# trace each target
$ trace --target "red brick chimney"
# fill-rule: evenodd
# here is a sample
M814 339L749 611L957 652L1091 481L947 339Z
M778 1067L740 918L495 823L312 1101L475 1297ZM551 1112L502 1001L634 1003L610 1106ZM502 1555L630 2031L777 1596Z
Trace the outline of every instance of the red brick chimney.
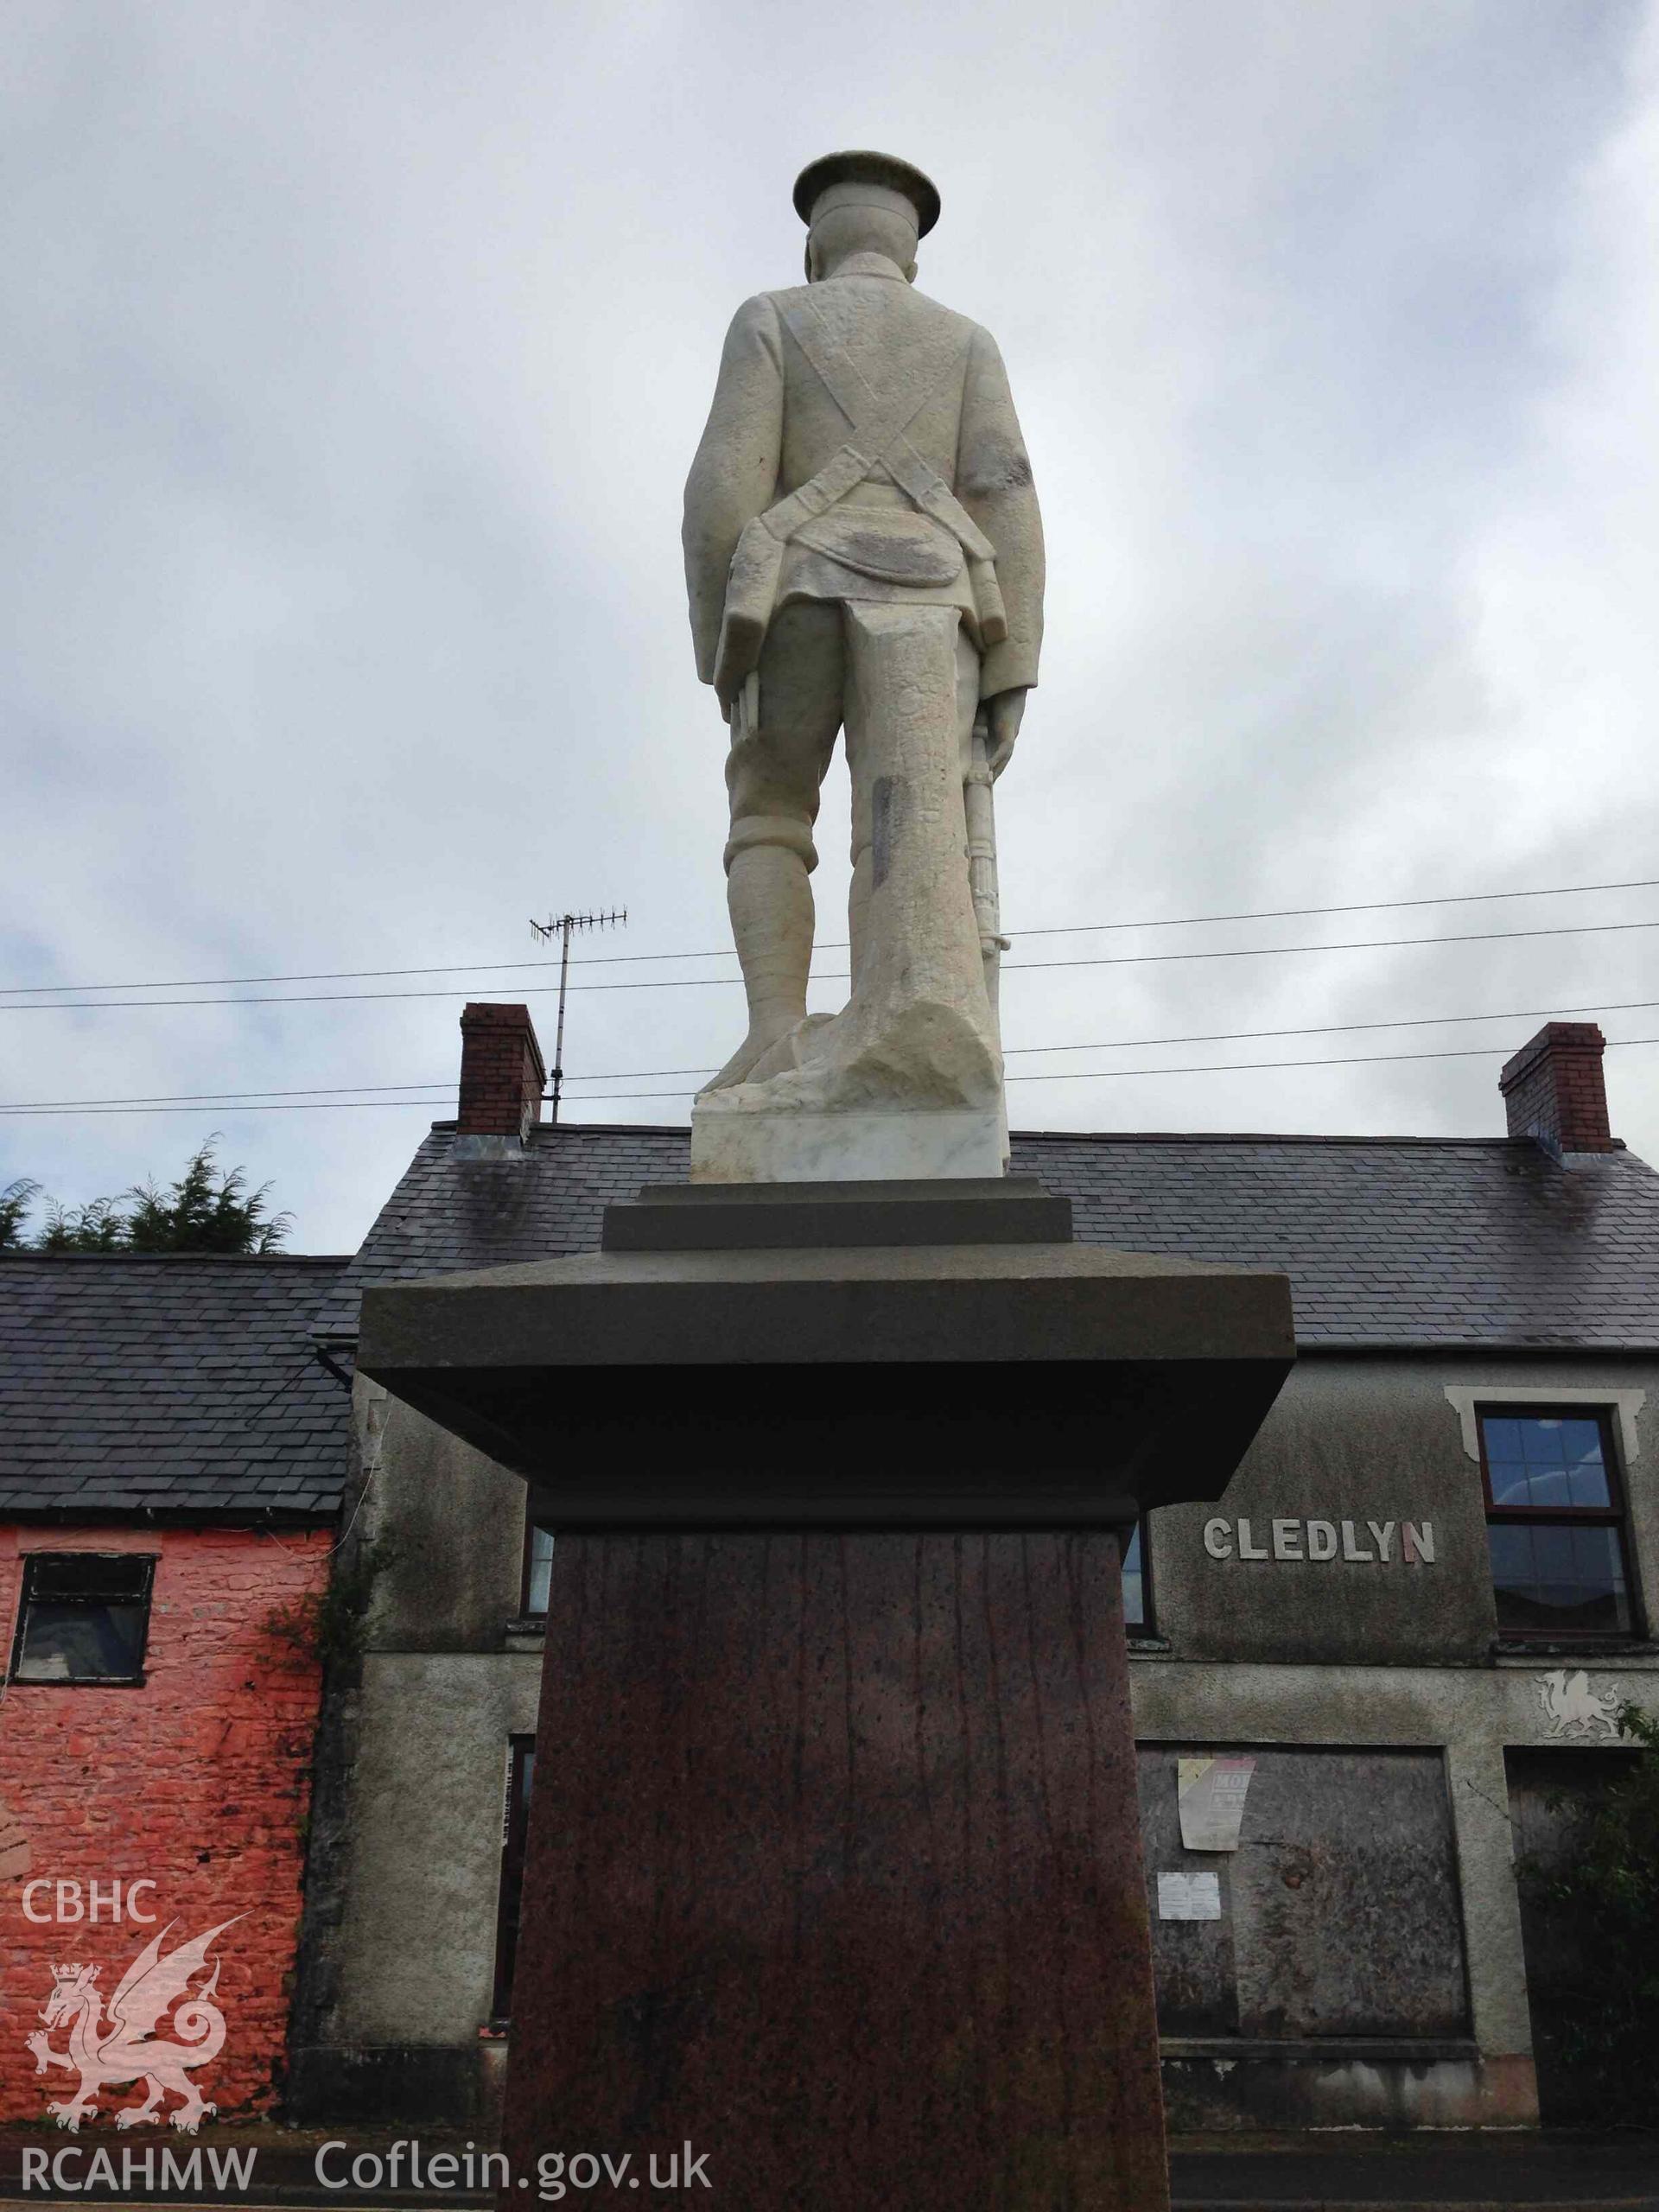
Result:
M531 1128L539 1122L546 1071L528 1009L524 1005L476 1002L467 1004L461 1017L462 1046L457 1127L461 1136L483 1135L525 1140Z
M1534 1137L1552 1150L1564 1154L1604 1152L1622 1147L1611 1135L1602 1065L1605 1039L1595 1022L1549 1022L1504 1065L1498 1085L1506 1103L1509 1135Z

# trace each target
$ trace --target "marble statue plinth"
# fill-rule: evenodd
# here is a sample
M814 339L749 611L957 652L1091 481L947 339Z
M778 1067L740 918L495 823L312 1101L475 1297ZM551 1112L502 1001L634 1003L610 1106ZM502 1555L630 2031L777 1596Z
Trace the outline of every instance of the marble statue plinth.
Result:
M692 1117L691 1179L696 1183L720 1184L982 1179L1000 1174L1007 1156L1006 1125L1001 1109L814 1112L748 1105L744 1087L701 1099Z

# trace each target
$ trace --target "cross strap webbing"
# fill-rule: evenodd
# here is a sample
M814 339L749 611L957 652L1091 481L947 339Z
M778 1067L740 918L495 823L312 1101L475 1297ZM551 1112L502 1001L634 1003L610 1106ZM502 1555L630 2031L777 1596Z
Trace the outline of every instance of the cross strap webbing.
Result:
M909 443L905 432L961 366L972 339L952 339L940 360L928 362L917 389L884 405L810 302L797 300L776 303L790 333L851 429L851 436L817 475L766 512L761 518L772 535L785 542L805 523L826 512L883 465L921 509L950 531L976 564L994 562L995 550L944 481Z

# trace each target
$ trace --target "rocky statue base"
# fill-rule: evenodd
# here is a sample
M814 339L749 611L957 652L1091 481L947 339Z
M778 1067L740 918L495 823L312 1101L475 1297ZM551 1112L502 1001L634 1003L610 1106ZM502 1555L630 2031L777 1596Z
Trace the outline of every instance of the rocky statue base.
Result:
M359 1363L367 1375L526 1476L535 1518L556 1534L504 2124L512 2174L556 2148L629 2158L642 2207L690 2201L688 2157L715 2202L755 2212L1167 2211L1158 2046L1120 1587L1120 1542L1146 1505L1218 1496L1287 1374L1294 1351L1285 1278L1076 1244L1067 1202L1015 1178L982 1181L676 1187L609 1208L601 1252L367 1293Z
M1004 1117L997 1109L816 1113L747 1107L741 1090L700 1100L692 1122L691 1179L696 1184L724 1185L782 1183L982 1179L1002 1175L1008 1154Z

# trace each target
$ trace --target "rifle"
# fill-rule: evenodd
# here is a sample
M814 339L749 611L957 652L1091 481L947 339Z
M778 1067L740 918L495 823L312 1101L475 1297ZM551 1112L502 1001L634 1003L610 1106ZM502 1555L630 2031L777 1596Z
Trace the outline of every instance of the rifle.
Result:
M975 721L964 792L969 887L980 939L987 995L995 1035L1000 1047L1000 957L1010 943L1001 933L992 775L988 765L988 733L987 718L982 710Z

